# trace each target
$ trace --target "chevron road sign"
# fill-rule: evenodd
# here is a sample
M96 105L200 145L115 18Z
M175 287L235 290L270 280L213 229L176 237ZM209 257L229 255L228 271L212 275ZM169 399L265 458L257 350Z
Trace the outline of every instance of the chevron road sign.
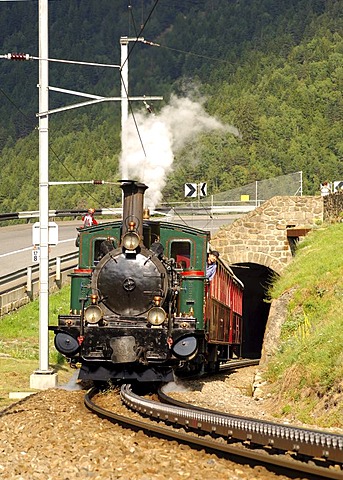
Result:
M198 185L199 189L199 193L200 197L203 197L207 195L207 183L201 183Z
M334 188L333 189L334 192L337 192L343 190L343 181L334 181L333 184Z
M197 193L199 193L199 197L203 197L207 195L207 183L198 183L200 184L192 183L186 183L185 186L185 197L193 197L191 198L197 197Z
M196 197L197 195L197 184L193 183L186 183L185 186L185 197Z

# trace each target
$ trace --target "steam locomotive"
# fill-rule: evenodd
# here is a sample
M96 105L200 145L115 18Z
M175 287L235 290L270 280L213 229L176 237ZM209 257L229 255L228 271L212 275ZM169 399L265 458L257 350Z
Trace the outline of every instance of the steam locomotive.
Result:
M79 229L79 265L71 274L70 312L58 316L58 325L49 327L55 334L54 340L56 349L72 364L80 367L79 379L96 382L119 381L140 382L167 382L173 380L175 372L178 376L198 373L204 370L217 370L220 363L240 354L242 338L242 307L243 285L234 275L229 266L219 259L215 276L210 283L206 278L206 264L210 238L209 232L186 226L150 219L144 203L145 184L133 181L124 181L121 186L123 193L123 219Z

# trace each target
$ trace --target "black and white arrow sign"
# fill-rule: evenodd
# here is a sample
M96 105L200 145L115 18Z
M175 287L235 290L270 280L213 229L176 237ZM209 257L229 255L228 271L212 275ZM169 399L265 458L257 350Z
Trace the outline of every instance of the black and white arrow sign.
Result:
M343 190L343 181L335 181L333 182L334 188L334 192L337 192Z
M207 183L201 183L197 186L199 186L199 193L200 197L203 197L207 195Z
M197 195L197 184L193 183L186 183L185 186L185 197L196 197Z

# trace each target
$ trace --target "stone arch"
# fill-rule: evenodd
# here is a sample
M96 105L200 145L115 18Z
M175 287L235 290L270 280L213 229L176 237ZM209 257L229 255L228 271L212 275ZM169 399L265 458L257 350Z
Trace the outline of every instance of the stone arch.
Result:
M245 340L247 356L255 357L262 353L265 358L268 354L261 348L264 341L264 335L269 336L269 329L273 330L273 321L268 319L274 308L270 310L271 303L265 309L267 299L264 295L275 273L281 275L284 269L292 261L294 243L290 242L292 230L307 231L311 229L316 221L323 221L323 199L319 197L273 197L255 210L239 218L229 225L221 228L214 236L211 241L212 247L220 252L221 258L229 263L234 272L247 287L244 294L243 319L246 323L247 336ZM243 354L245 353L243 340Z
M260 252L243 252L237 251L232 254L229 259L223 255L224 260L229 261L230 265L242 263L252 263L261 265L269 268L279 275L280 275L282 271L285 266L280 260L268 254Z

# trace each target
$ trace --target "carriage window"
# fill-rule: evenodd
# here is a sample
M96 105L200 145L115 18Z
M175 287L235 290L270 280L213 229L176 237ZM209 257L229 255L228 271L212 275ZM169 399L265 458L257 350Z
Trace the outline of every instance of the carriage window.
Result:
M191 243L187 241L187 242L174 241L171 245L171 257L175 259L176 263L179 268L183 268L185 269L190 268L191 264L190 265L191 249Z

